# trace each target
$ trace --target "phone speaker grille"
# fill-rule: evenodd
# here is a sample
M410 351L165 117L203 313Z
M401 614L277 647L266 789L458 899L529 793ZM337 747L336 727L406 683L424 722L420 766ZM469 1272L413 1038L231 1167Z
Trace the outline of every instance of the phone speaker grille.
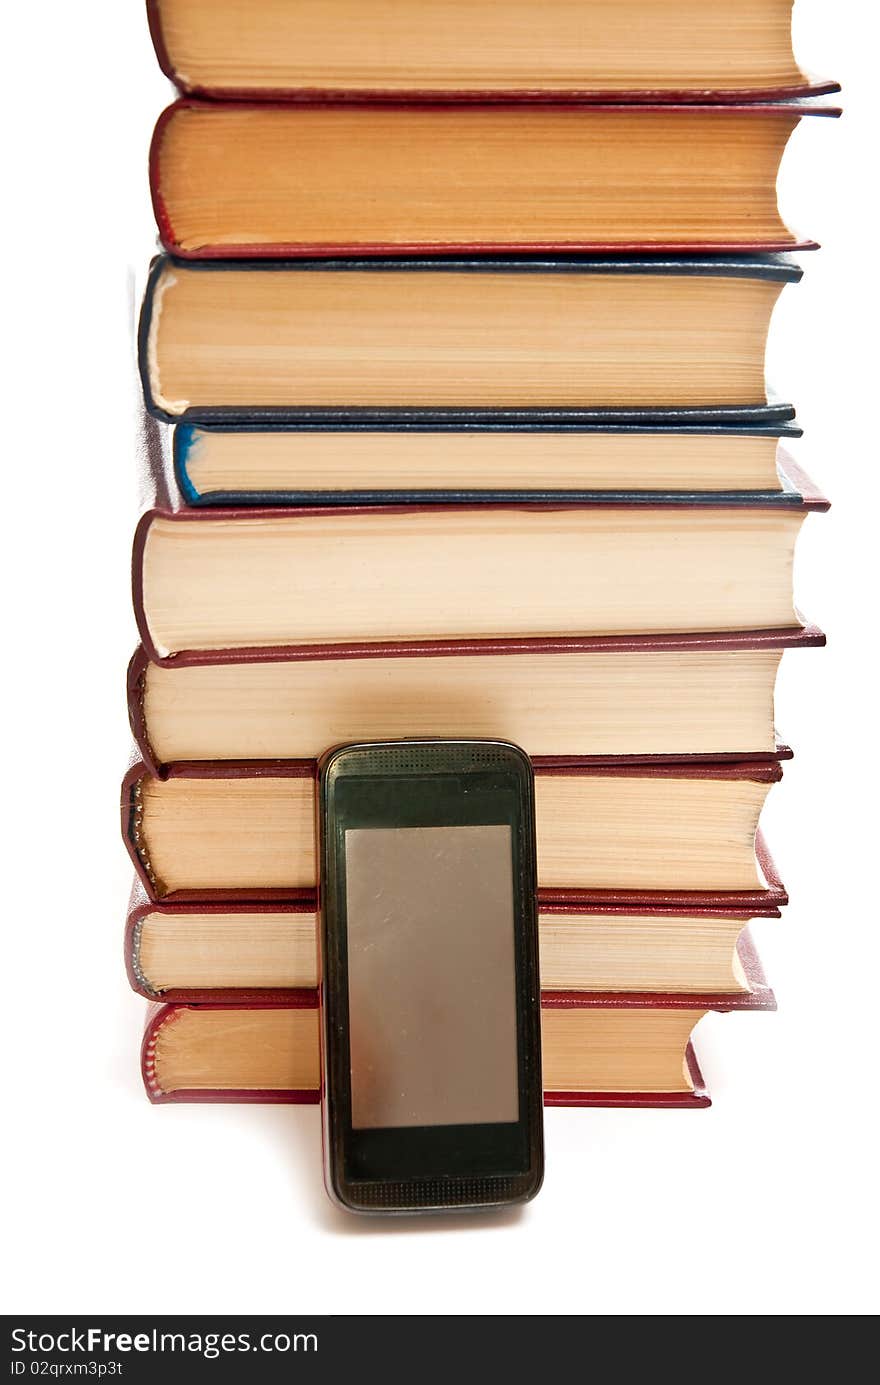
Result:
M447 770L459 772L462 768L461 753L465 749L473 767L506 766L510 764L511 749L503 744L496 748L466 741L420 746L416 744L407 748L403 757L399 746L390 745L386 748L380 746L363 748L347 771L353 773L401 773L425 771L441 772Z
M483 1178L441 1178L401 1182L365 1183L348 1187L347 1198L358 1209L379 1211L460 1207L465 1208L489 1207L526 1199L536 1190L533 1174Z

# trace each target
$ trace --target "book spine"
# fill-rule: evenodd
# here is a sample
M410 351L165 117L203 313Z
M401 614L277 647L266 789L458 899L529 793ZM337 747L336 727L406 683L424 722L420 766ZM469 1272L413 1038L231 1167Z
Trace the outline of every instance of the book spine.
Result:
M163 767L159 759L154 753L150 740L148 723L145 707L145 697L147 670L150 662L143 645L139 644L134 651L128 666L126 680L127 708L130 728L134 742L146 771L160 778Z

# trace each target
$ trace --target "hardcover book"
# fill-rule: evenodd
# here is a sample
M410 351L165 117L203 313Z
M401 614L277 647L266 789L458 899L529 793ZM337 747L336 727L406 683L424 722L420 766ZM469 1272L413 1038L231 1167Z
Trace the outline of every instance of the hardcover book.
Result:
M651 502L659 495L699 504L711 499L734 501L756 495L783 503L790 489L782 440L801 436L800 427L785 423L723 427L573 424L403 424L388 420L383 424L344 423L178 425L173 432L173 473L178 490L189 505L244 506L389 503L392 499L429 502L608 499Z
M129 720L145 766L158 775L171 762L260 762L317 758L327 747L363 738L380 740L427 736L502 737L522 746L535 758L768 760L791 754L778 744L774 724L774 685L783 650L822 646L825 637L813 626L739 633L433 643L424 645L386 643L337 649L308 645L287 650L284 658L251 659L231 650L224 663L150 662L142 646L133 654L128 673Z
M542 0L423 0L402 7L398 0L147 0L150 28L161 68L182 90L215 96L336 97L349 102L380 94L410 100L577 99L776 99L797 93L835 91L837 84L810 76L798 65L792 48L791 0Z
M557 760L536 763L538 882L544 904L578 898L581 902L747 909L782 904L787 898L756 829L769 787L783 776L780 763L574 763ZM311 896L315 886L314 761L254 766L211 764L171 766L160 779L136 763L123 780L121 803L123 835L140 878L151 898L171 900L286 900Z
M691 1032L708 1011L773 1010L776 1005L753 948L746 938L739 952L748 976L748 989L736 995L542 992L542 1038L545 1105L707 1107L709 1099L690 1044ZM215 1003L196 1006L165 1004L151 1007L142 1049L142 1071L147 1094L153 1102L270 1102L311 1103L319 1101L317 992L301 989L280 1000L235 1005Z
M227 903L190 901L175 904L150 900L139 881L131 896L125 931L125 963L132 988L148 998L178 1003L238 1003L272 999L283 1000L289 991L317 986L317 917L315 900ZM751 989L746 968L740 958L741 936L752 918L779 918L779 908L770 904L746 910L659 905L638 909L625 904L543 903L539 915L541 980L544 991L720 993L738 995Z
M836 108L805 103L750 105L524 105L440 106L202 103L185 100L167 109L156 126L150 161L152 202L163 245L178 257L205 258L519 252L585 252L740 253L816 248L785 225L777 207L776 181L785 145L804 114L838 115Z
M792 409L769 398L763 371L769 319L783 286L800 279L801 270L784 257L610 259L556 254L544 257L474 257L181 262L159 257L151 272L140 324L140 361L146 407L165 421L271 420L456 421L735 423L791 419Z
M806 514L829 507L805 479L782 497L751 496L736 503L706 498L697 505L657 496L651 503L597 496L585 502L446 505L389 504L384 506L155 510L145 513L136 531L133 558L133 598L140 637L151 660L217 660L230 651L252 651L255 657L308 645L340 649L361 644L552 639L592 636L790 629L801 624L792 593L794 544Z

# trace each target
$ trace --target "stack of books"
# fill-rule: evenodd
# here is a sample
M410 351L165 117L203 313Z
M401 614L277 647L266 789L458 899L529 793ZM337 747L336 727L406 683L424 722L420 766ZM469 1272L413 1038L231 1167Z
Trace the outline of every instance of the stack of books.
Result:
M811 248L781 221L774 182L787 140L802 117L836 113L792 58L789 0L544 0L425 0L410 9L385 0L152 0L149 19L160 62L184 94L159 120L151 154L151 189L164 252L150 272L140 331L141 378L152 423L155 503L136 529L133 590L141 642L129 669L129 709L139 757L122 786L122 829L138 874L124 942L131 985L154 1002L142 1052L145 1083L153 1100L316 1101L319 1082L315 936L314 763L336 742L418 736L500 737L522 744L536 768L545 1090L548 1104L708 1105L690 1034L705 1012L774 1008L747 925L778 914L787 897L758 828L763 801L790 753L774 732L773 685L783 651L824 643L794 606L791 561L804 517L828 506L785 450L795 411L766 391L763 356L774 303L801 271L783 252Z

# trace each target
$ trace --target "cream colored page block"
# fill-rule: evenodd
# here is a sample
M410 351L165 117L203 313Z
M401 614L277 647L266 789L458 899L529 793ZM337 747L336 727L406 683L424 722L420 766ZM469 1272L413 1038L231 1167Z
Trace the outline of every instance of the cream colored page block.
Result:
M157 1083L163 1092L209 1088L219 1090L313 1090L319 1087L318 1009L304 1008L291 1010L180 1010L158 1031L155 1062Z
M232 1090L309 1090L319 1086L318 1010L181 1010L160 1029L156 1046L156 1081L163 1092L198 1089ZM542 1011L543 1073L545 1091L692 1091L683 1056L690 1033L703 1014L703 1010L644 1010L569 1009Z
M178 889L299 888L315 885L314 784L310 778L170 779L164 783L148 777L143 782L143 829L155 875L168 891Z
M153 992L169 989L254 988L308 988L317 985L317 921L314 913L261 913L189 913L175 917L156 913L146 915L141 929L137 961Z
M414 433L406 432L223 432L197 432L186 453L186 471L195 490L204 495L218 492L377 489L697 489L779 489L775 438L725 435L505 432Z
M551 888L755 889L761 884L754 853L754 835L768 785L751 781L579 775L536 777L539 885ZM301 888L315 885L313 782L309 779L289 778L191 779L176 777L163 782L148 776L143 780L143 831L152 867L164 893L175 890Z
M763 364L769 314L783 286L775 281L705 276L575 273L456 273L384 271L189 269L177 264L160 272L147 344L151 386L156 402L177 415L188 405L317 406L636 406L761 403L765 398Z
M457 735L507 738L534 755L749 753L774 749L773 690L780 650L721 653L530 655L295 661L147 669L144 708L150 742L160 761L230 759L314 758L331 745L359 739Z
M649 510L609 508L531 512L486 509L361 515L323 514L313 517L194 521L155 519L148 533L143 557L144 604L152 637L159 652L336 641L716 630L796 625L792 597L793 550L804 512L741 511Z
M755 240L794 243L778 213L775 186L782 151L799 118L790 114L678 112L664 118L653 111L474 107L422 108L274 107L270 110L232 105L178 109L166 126L159 150L159 187L179 245L189 251L209 245L380 245L546 245L556 250L585 245L754 245Z
M741 919L701 919L690 917L543 914L540 921L540 965L542 990L643 990L704 993L715 991L741 992L748 989L740 967L735 965L735 944L743 925Z
M574 90L670 89L794 84L802 79L791 50L791 0L676 0L674 7L665 0L541 0L424 0L402 5L399 0L259 0L159 0L164 41L182 80L191 85L251 88L305 87L502 90L506 88Z
M540 961L542 990L636 990L712 992L717 991L741 992L748 989L741 967L735 961L735 943L742 926L742 919L545 913L540 916ZM316 948L316 919L313 913L264 912L148 914L141 925L136 963L154 993L175 989L314 987L317 983Z
M768 785L746 780L716 781L704 779L627 778L620 776L538 776L535 782L539 883L544 887L562 889L576 885L607 889L663 888L749 890L761 884L754 853L754 838Z
M706 1011L700 1010L651 1010L551 1009L542 1011L542 1049L545 1091L685 1091L694 1090L684 1063L684 1054L691 1032Z

